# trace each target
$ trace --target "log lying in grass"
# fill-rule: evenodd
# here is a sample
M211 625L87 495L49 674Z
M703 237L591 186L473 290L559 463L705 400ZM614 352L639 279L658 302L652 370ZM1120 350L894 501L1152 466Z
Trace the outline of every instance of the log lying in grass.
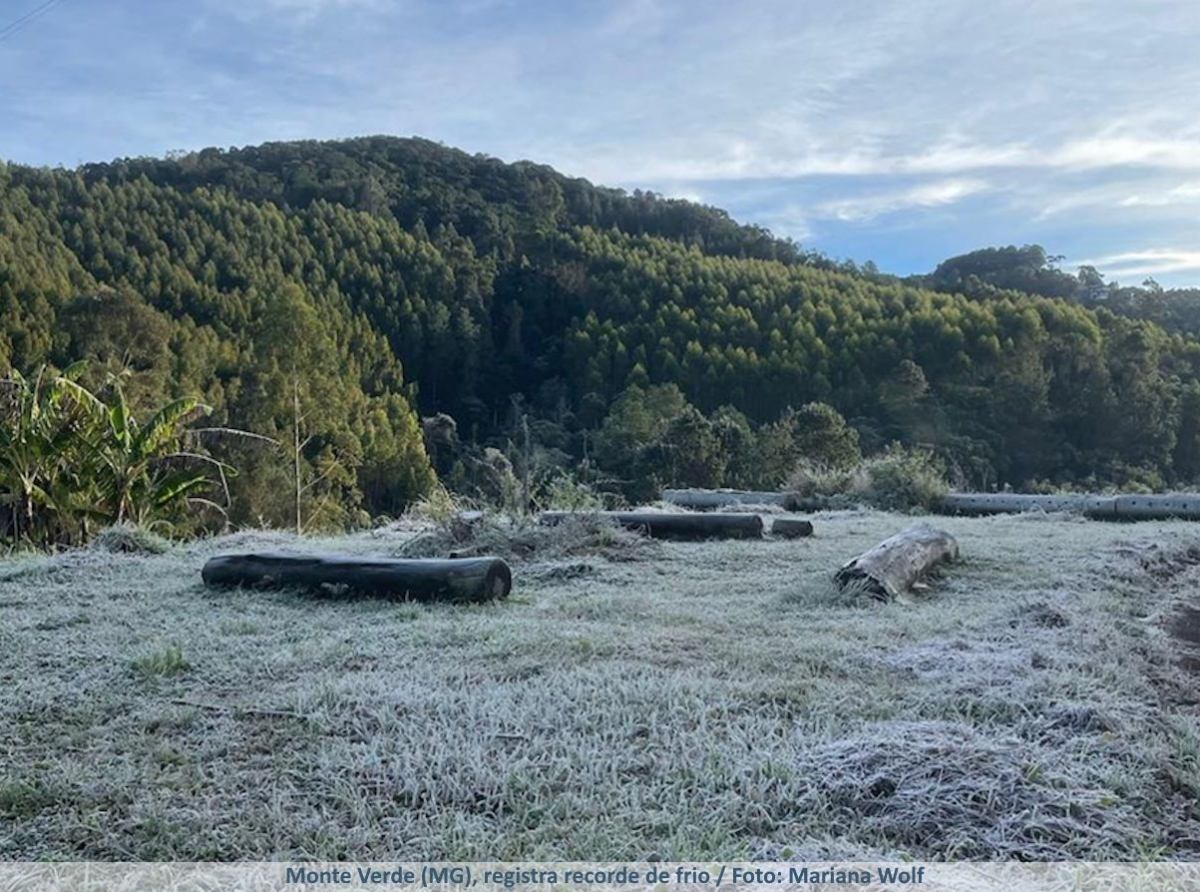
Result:
M335 555L309 555L277 553L219 555L207 561L202 570L202 581L211 586L299 587L313 589L345 589L353 592L408 600L483 601L505 597L511 592L511 571L503 560L493 557L462 559L398 559Z
M1173 493L1168 494L1134 495L1121 495L1114 498L1116 518L1126 520L1165 520L1174 518L1193 520L1200 519L1200 493Z
M772 520L771 531L772 536L791 539L806 537L813 535L813 525L810 521L793 518L777 517Z
M725 490L686 489L663 489L661 493L662 501L678 506L694 510L709 511L731 506L750 505L766 505L790 508L794 495L780 492Z
M939 563L957 560L959 553L958 544L952 535L925 524L917 524L899 533L846 563L835 574L835 583L843 589L852 585L862 586L867 593L882 599L892 599L909 590L922 576Z
M691 541L709 539L749 539L762 538L764 527L762 519L756 514L736 513L693 514L689 513L628 512L544 512L539 517L539 524L556 525L566 519L574 517L596 517L610 520L621 527L642 532L652 538Z
M1036 511L1059 511L1077 513L1093 519L1152 520L1184 519L1200 520L1200 493L1138 494L1107 496L1080 494L1058 494L1052 495L1001 493L950 493L943 497L940 508L946 513L979 515Z
M1097 518L1112 518L1117 516L1117 500L1111 497L1077 494L1054 494L1050 495L1007 493L949 493L941 499L941 511L954 514L981 515L1038 511L1049 512L1069 512Z

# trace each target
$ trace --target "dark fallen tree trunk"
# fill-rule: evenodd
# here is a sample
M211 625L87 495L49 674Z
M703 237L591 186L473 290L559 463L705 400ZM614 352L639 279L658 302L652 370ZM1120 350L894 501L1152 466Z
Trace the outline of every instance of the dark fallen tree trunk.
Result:
M908 528L848 562L835 573L835 582L841 588L860 585L868 593L881 599L892 599L907 591L932 568L940 563L957 560L959 553L957 541L949 534L925 524L919 524Z
M503 560L493 557L462 559L399 559L333 555L311 555L276 553L219 555L207 561L202 570L202 581L211 586L299 587L312 589L341 590L407 600L483 601L506 597L512 589L511 571Z
M793 518L777 517L772 520L771 533L774 537L793 539L811 536L813 532L813 525L810 521Z
M764 528L762 519L757 514L739 513L719 513L707 514L640 512L544 512L539 517L539 524L556 525L566 519L574 517L595 517L609 520L624 528L642 532L652 538L691 541L709 539L747 539L762 538Z

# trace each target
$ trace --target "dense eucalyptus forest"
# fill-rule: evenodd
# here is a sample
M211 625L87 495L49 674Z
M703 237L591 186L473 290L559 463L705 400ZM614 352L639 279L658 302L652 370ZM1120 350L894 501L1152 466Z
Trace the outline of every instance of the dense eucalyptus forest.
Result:
M569 482L642 498L660 484L778 488L799 461L845 466L894 444L931 453L955 482L967 486L1185 486L1200 478L1200 293L1108 284L1094 268L1068 274L1039 247L988 249L946 261L930 274L905 280L815 254L710 207L599 187L528 162L509 164L421 140L375 137L336 142L296 142L52 169L0 164L0 373L25 375L82 361L72 378L103 403L117 393L135 418L192 396L208 407L204 426L180 451L219 459L229 521L310 528L342 526L397 511L441 482L476 497L528 500Z

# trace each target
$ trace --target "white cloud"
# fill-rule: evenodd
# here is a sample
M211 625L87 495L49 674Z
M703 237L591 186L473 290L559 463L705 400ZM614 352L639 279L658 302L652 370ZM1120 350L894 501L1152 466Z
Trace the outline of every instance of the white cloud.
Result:
M798 204L788 204L757 216L756 222L768 229L777 237L788 238L801 242L806 240L814 234L808 211Z
M688 201L693 203L702 204L706 202L703 192L697 189L676 184L664 186L657 190L659 193L668 198Z
M1125 137L1081 138L1053 146L1035 147L1026 142L985 145L949 142L898 154L858 150L840 151L831 146L813 145L810 151L782 153L777 149L742 138L729 143L713 154L694 157L654 158L641 163L602 158L586 164L607 173L622 168L626 180L634 170L643 179L725 180L788 179L819 176L952 175L1002 170L1041 169L1050 172L1077 173L1111 168L1134 167L1200 173L1200 138L1156 139Z
M1020 178L1011 179L1007 190L1012 207L1029 213L1032 221L1043 222L1059 218L1069 219L1085 212L1093 213L1098 210L1143 224L1157 220L1177 220L1195 216L1200 209L1200 179L1193 179L1189 172L1169 169L1144 168L1131 170L1109 169L1086 171L1082 177L1075 176L1068 182L1042 177L1038 171L1025 171Z
M1127 166L1143 166L1161 169L1195 171L1200 170L1200 138L1151 138L1131 136L1103 136L1068 143L1051 154L1047 166L1081 170Z
M1143 250L1115 253L1079 261L1077 265L1090 265L1105 272L1111 278L1118 278L1124 276L1146 276L1194 271L1200 271L1200 249L1151 248Z
M402 5L398 0L208 0L208 5L245 22L265 17L277 19L281 16L297 24L307 24L328 13L343 13L356 9L374 12L384 12Z
M1123 199L1118 203L1123 207L1148 207L1155 208L1160 207L1181 206L1192 207L1200 203L1200 181L1191 181L1174 187L1162 192L1149 194L1132 194Z
M978 179L950 179L919 184L904 190L838 199L821 203L815 209L817 216L829 217L843 221L867 221L883 215L914 208L927 208L952 204L970 196L987 191L989 187L988 182Z

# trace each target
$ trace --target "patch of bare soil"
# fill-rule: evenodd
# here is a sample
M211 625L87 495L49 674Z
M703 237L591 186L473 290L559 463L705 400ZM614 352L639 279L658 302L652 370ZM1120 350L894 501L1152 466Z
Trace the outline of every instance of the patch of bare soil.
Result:
M1200 565L1200 543L1183 547L1169 548L1154 545L1139 557L1143 571L1159 584L1170 584Z
M1192 672L1200 672L1200 608L1187 604L1182 604L1168 623L1168 631L1180 644L1181 655L1178 661L1180 667Z
M1200 672L1200 597L1196 593L1200 588L1200 543L1170 546L1165 546L1155 543L1144 549L1120 548L1117 553L1132 557L1137 568L1132 575L1136 581L1176 595L1180 599L1170 609L1162 625L1171 637L1178 653L1176 664L1189 672Z

